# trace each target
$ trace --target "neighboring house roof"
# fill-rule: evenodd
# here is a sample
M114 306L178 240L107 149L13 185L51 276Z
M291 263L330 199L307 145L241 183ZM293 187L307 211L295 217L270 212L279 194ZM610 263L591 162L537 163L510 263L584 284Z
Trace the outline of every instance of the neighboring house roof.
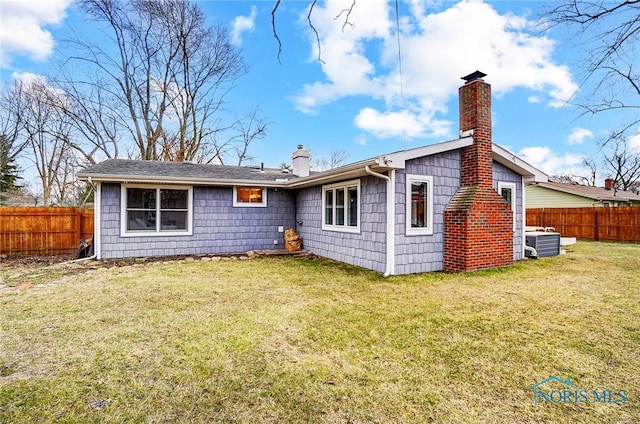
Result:
M382 172L394 169L403 169L407 160L428 156L469 146L473 143L473 138L469 136L454 140L385 154L322 172L312 172L309 176L299 177L279 169L239 166L204 164L110 159L87 168L77 174L80 179L85 180L136 183L148 182L163 183L178 183L204 185L254 185L258 183L263 186L300 188L325 183L365 176L371 171ZM522 160L502 147L493 144L493 159L522 176L529 182L538 182L547 181L547 175Z
M576 195L596 201L636 201L640 202L640 196L633 193L619 190L608 190L602 187L595 187L576 184L551 182L543 182L536 185L544 188L570 194Z

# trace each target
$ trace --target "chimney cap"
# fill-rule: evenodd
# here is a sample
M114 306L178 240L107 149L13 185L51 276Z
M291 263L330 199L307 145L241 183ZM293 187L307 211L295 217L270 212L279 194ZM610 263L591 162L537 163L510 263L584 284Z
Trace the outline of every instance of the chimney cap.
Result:
M478 70L476 70L476 71L468 75L460 78L464 80L466 84L467 84L476 80L478 80L484 78L487 74L484 73Z

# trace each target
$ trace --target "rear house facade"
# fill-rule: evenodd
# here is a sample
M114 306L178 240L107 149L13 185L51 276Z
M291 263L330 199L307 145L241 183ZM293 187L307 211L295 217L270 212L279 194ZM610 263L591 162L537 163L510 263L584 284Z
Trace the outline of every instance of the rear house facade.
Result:
M309 172L309 151L300 146L292 155L293 170L112 159L92 166L77 175L95 186L95 221L94 250L97 258L110 258L233 253L278 248L285 228L293 228L302 236L305 251L391 275L438 271L465 271L506 265L524 257L524 236L525 186L547 181L547 176L491 141L491 86L483 81L484 74L477 72L468 76L459 91L460 113L460 137L454 140L386 154L323 172Z

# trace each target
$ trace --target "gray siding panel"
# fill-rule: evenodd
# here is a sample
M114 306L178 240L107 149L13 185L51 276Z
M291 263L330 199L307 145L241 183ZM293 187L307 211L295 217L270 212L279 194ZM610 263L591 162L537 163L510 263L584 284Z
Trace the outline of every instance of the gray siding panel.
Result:
M405 169L396 171L396 179L395 238L396 248L395 255L395 274L406 274L443 270L444 213L445 208L459 187L460 181L460 152L456 150L431 156L418 158L407 161ZM433 176L433 211L434 226L432 235L406 235L406 174L413 174L427 176Z
M120 184L102 184L101 226L102 234L101 240L102 258L111 258L229 253L234 253L283 247L283 233L278 233L278 226L291 229L295 224L295 208L294 195L284 190L268 190L267 196L268 204L266 208L233 208L232 203L232 187L193 187L193 234L189 236L150 236L120 237ZM278 245L274 245L274 240L278 240Z
M322 187L320 186L299 190L297 197L297 231L302 236L304 249L318 255L384 273L386 260L386 233L385 229L386 217L386 181L372 177L361 178L361 192L360 228L361 232L357 234L322 230Z
M493 187L497 190L498 186L498 182L506 182L515 183L516 189L516 205L514 241L513 249L514 255L514 260L519 260L523 259L523 235L524 223L523 196L522 177L504 166L496 162L493 162Z

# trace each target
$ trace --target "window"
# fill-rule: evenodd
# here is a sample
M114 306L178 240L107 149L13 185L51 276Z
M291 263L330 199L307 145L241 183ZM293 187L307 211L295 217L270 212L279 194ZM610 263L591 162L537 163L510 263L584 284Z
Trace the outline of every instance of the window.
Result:
M406 235L429 235L433 234L433 176L426 176L407 174L406 179Z
M121 235L164 235L169 234L180 235L191 234L192 191L191 187L179 187L175 186L157 187L123 185L121 200Z
M513 213L513 229L515 232L516 226L516 184L507 182L498 182L498 192L505 200L509 204L511 209Z
M267 207L267 192L266 188L254 187L233 187L233 207Z
M323 206L322 211L322 228L325 230L330 230L348 232L360 232L359 224L360 180L355 180L336 184L323 186L322 199Z

